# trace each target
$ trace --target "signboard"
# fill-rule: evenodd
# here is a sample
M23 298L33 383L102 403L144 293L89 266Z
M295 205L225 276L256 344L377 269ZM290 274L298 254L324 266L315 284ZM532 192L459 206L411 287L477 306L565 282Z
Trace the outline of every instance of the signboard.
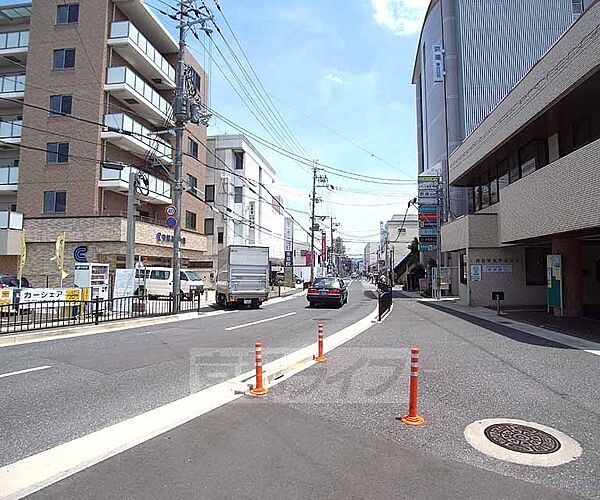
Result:
M166 233L158 232L156 235L156 241L159 243L163 242L172 243L174 239L174 236ZM182 237L180 241L181 245L185 245L186 243L186 238Z
M135 277L136 269L116 269L115 274L113 294L114 299L133 296L135 289ZM113 307L120 312L131 312L132 300L128 299L123 300L117 300L113 302Z
M175 217L169 216L171 217L167 217L165 222L167 226L168 227L173 228L177 226L177 220Z
M327 262L327 236L326 232L323 231L321 234L321 254L322 262Z
M75 262L79 262L82 263L87 262L87 258L86 255L88 251L88 247L84 245L83 245L76 247L74 250L73 255Z
M422 243L426 244L427 243L433 243L433 244L437 243L437 235L432 235L434 236L419 236L419 242Z
M437 224L437 215L435 214L430 214L420 213L418 216L419 221L423 221L436 222Z
M13 293L11 289L3 289L1 290L0 291L0 305L11 305L13 301L13 296L12 298Z
M305 256L306 266L312 266L314 261L314 252L312 251L308 251Z
M293 251L293 220L287 216L284 220L284 249L287 253L287 251Z
M491 293L493 302L494 301L503 301L504 299L504 292L502 291L492 291Z
M511 264L495 264L493 265L483 265L483 272L490 273L512 273L513 269Z
M435 82L440 82L444 81L445 69L444 71L443 49L441 44L433 44L432 48L433 80Z
M435 226L432 228L420 228L419 231L419 236L432 236L436 237L437 235L437 229Z
M177 213L177 208L173 205L167 205L164 210L167 217L172 217L176 215Z
M64 288L25 288L21 290L19 303L22 304L26 303L39 302L64 301L79 301L80 297L81 289L77 288L66 289Z
M437 229L437 221L425 220L423 221L419 221L419 226L420 230L425 229Z
M562 272L562 256L559 254L555 255L547 255L547 302L548 308L555 308L560 309L562 315L563 305L563 295Z
M434 206L426 205L424 206L420 206L419 209L419 214L437 214L437 206Z
M471 265L470 268L470 281L473 282L481 282L482 280L482 266L480 265Z
M419 246L419 251L422 252L429 252L436 251L437 249L437 245L435 244L426 244L420 243Z
M292 267L293 265L293 253L291 250L287 250L285 251L284 260L284 267Z

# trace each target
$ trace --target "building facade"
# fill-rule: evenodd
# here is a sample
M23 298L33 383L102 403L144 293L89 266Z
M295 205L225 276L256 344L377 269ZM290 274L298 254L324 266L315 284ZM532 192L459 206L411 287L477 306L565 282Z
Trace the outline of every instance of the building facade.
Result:
M524 2L520 0L489 1L473 0L431 0L420 35L412 79L416 92L418 155L418 172L441 175L444 182L444 216L446 220L468 213L471 208L467 191L458 186L449 186L448 157L565 31L592 0L536 0Z
M0 7L0 117L0 209L4 210L1 241L6 241L0 272L15 273L18 250L10 244L15 238L14 232L24 230L28 254L25 273L35 285L57 285L58 274L52 261L57 235L66 232L65 270L72 276L74 247L87 247L87 261L110 263L112 268L125 266L127 196L130 169L142 174L137 210L135 254L149 265L171 265L172 233L166 226L164 208L171 203L171 184L174 138L169 131L173 125L171 102L174 90L177 43L142 0L83 0L67 3L57 0L34 0L29 3ZM183 267L202 267L206 252L206 239L196 221L204 218L204 204L187 192L182 201L184 214L193 214L187 222L181 213L178 221L184 225L181 259ZM186 177L199 185L204 185L204 171L206 127L190 124L185 135L186 156L183 163ZM200 65L187 53L186 60L200 97L207 94L207 81Z
M285 216L283 200L276 189L276 171L244 135L220 135L207 138L210 151L204 189L204 200L214 209L207 213L204 222L204 233L209 235L208 252L215 267L219 250L230 244L256 245L268 247L273 270L278 271L282 270L284 254L284 222Z
M386 237L381 251L381 255L386 262L384 268L388 273L400 266L410 253L410 246L415 238L417 238L419 233L419 224L417 215L411 214L406 216L398 214L385 223L384 228Z
M454 284L463 302L472 305L491 305L492 291L503 291L505 304L545 306L564 316L600 315L600 185L598 174L600 147L600 3L596 2L587 10L501 102L450 156L450 183L465 188L473 200L474 212L442 227L442 248L448 261L459 269Z
M378 272L379 268L379 264L378 260L379 256L380 242L370 242L365 245L363 263L364 261L364 272L368 274L369 273Z

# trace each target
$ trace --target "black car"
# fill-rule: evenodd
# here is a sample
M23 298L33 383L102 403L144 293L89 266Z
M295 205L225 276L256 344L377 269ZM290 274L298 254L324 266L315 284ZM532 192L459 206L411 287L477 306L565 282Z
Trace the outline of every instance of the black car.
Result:
M336 277L329 277L325 278L316 278L307 293L307 299L311 308L319 304L332 305L342 307L348 300L348 289L343 279Z
M11 275L0 275L0 288L11 287L19 288L19 280L17 276ZM22 276L21 281L21 288L31 288L30 284L26 278Z

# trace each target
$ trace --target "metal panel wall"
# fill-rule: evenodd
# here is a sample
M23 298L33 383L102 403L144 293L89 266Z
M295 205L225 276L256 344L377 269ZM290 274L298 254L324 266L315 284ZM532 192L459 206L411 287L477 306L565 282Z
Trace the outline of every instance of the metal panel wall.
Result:
M461 42L460 48L464 106L464 128L466 135L472 132L477 126L569 27L576 18L572 13L572 0L459 0L459 26Z

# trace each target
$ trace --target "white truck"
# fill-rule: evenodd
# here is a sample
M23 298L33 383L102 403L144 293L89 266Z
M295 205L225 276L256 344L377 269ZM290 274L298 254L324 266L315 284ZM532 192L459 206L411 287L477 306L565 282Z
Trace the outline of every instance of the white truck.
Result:
M259 308L262 303L268 299L269 287L269 247L238 245L229 245L219 252L216 282L216 304L226 308L235 305L248 305L254 308Z

